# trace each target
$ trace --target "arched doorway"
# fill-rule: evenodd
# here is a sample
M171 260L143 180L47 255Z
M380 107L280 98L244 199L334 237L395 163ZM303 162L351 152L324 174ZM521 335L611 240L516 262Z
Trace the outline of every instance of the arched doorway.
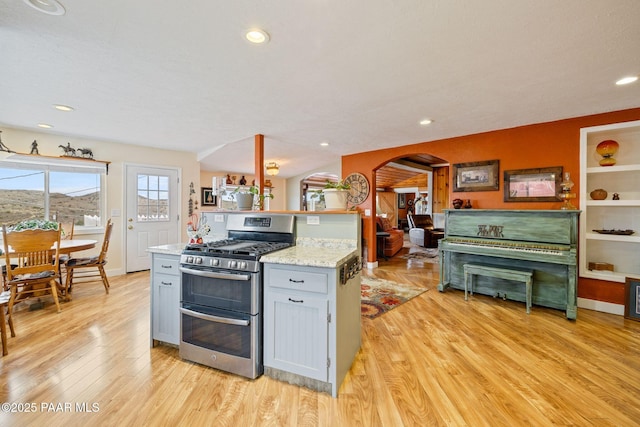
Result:
M426 153L419 153L393 158L388 160L372 171L372 176L375 181L374 186L376 190L372 208L372 216L370 226L376 228L376 216L381 215L386 216L395 227L408 231L407 214L412 213L430 214L434 217L444 217L443 210L449 206L449 163L445 160ZM374 244L372 238L367 244L368 253L377 253L377 240ZM373 261L372 256L367 256L369 262Z

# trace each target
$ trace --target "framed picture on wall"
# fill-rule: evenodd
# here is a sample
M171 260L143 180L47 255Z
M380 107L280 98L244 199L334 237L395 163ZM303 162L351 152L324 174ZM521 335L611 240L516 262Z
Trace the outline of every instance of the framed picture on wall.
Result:
M402 193L399 193L398 196L398 209L405 209L406 207L406 194Z
M473 162L453 164L453 192L459 192L482 191L499 191L499 160L491 160L487 161Z
M563 168L561 166L547 168L512 170L504 171L504 202L543 202L547 201L552 202L561 200L560 196Z
M212 193L212 187L201 187L201 206L215 206L217 203L217 196Z
M625 312L624 317L628 319L633 320L640 321L640 279L636 278L631 278L627 277L625 283Z

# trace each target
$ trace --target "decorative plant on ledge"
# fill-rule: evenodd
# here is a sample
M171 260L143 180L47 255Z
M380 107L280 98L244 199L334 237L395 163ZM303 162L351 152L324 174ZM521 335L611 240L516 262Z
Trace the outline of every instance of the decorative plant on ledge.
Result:
M239 210L249 210L253 207L259 208L263 208L265 198L273 199L274 198L273 194L260 194L259 187L253 185L248 187L242 186L237 187L231 194L236 200Z
M322 192L323 192L325 198L326 210L347 210L347 201L348 191L351 188L349 184L342 181L334 182L327 180L327 181Z
M335 182L327 180L325 184L324 189L348 190L350 190L351 186L343 181L339 181Z

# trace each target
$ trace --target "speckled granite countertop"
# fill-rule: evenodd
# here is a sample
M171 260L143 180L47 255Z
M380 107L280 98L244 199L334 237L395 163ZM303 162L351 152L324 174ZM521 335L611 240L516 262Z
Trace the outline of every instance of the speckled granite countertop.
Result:
M299 238L297 238L295 246L264 255L259 260L264 263L283 264L319 267L335 268L354 255L358 255L356 242L352 240L341 239Z
M295 246L268 254L261 256L260 261L264 263L283 264L306 266L335 268L354 255L358 255L356 241L345 239L298 238ZM178 243L174 244L160 245L147 248L147 252L172 255L181 255L186 243Z
M176 244L171 244L148 247L147 251L151 253L157 253L173 255L181 255L183 250L187 243L174 243Z

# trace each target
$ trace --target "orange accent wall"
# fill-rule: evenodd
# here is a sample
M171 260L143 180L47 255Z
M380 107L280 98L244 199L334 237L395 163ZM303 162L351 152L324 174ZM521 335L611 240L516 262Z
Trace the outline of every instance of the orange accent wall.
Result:
M574 183L573 192L579 195L579 150L580 128L636 120L640 120L640 108L625 110L567 119L500 130L471 135L426 142L344 156L342 160L342 173L344 178L352 172L360 172L367 177L373 189L375 186L375 170L392 160L413 154L427 153L443 159L452 164L496 159L500 159L500 185L498 191L469 192L450 192L450 201L456 198L471 199L474 208L485 209L558 209L562 202L503 202L503 171L508 170L562 166L565 172L570 172ZM366 201L357 207L363 214L365 209L371 209L371 217L363 217L363 237L366 241L368 262L376 261L375 216L375 191L372 191ZM619 287L609 282L594 280L585 283L584 289L592 299L596 297L601 300L623 304L618 291L610 292ZM582 285L578 287L578 295L583 298ZM580 200L574 199L573 204L580 208ZM452 181L454 177L450 176L450 189L453 189ZM581 277L579 284L584 283Z

